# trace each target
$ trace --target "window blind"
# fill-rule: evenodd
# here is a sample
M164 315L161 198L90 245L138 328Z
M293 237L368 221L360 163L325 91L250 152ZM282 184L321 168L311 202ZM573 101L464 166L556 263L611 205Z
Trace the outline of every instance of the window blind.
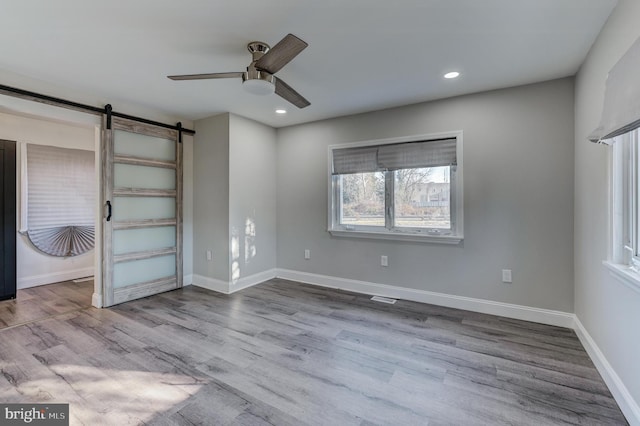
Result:
M94 241L95 207L95 161L93 152L89 151L31 144L27 144L27 174L27 233L33 244L43 252L57 256L70 256L80 254L93 248Z
M374 172L379 170L377 162L377 147L358 147L356 148L348 148L338 149L333 151L333 174L342 174L355 173Z
M588 138L593 142L601 142L629 132L640 127L640 81L638 77L640 66L640 37L634 43L610 71L607 78L603 109L600 124Z
M332 172L334 175L343 174L360 173L413 168L433 167L453 165L457 163L455 138L424 141L409 142L393 144L347 148L333 149L333 168Z

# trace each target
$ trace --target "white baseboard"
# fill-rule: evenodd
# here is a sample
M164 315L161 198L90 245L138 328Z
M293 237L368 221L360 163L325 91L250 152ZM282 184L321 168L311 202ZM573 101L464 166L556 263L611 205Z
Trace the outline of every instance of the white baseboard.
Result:
M222 293L229 294L229 283L225 281L203 276L197 274L193 274L192 285L203 288Z
M21 277L17 282L17 289L24 289L37 286L72 280L75 279L82 278L94 275L94 266L90 267L67 271L43 274L26 277Z
M188 274L190 275L184 275L183 278L183 287L185 286L192 285L193 283L193 274Z
M326 287L373 295L413 301L466 310L528 321L569 328L574 328L574 314L565 312L512 304L427 291L341 278L283 269L277 269L277 277L290 280Z
M225 281L202 276L194 273L192 281L193 285L226 294L230 294L252 286L254 286L268 280L275 278L277 270L276 269L272 269L241 278L234 282L234 281L227 282Z
M610 364L593 339L576 316L574 329L578 337L611 392L630 425L635 426L640 426L640 406L633 398L621 379Z
M235 282L231 282L229 285L229 293L233 293L252 286L256 285L274 278L277 276L277 271L274 267L274 269L269 270L249 276L241 278Z
M94 292L92 296L92 306L98 308L102 308L103 306L103 301L102 294L96 293Z

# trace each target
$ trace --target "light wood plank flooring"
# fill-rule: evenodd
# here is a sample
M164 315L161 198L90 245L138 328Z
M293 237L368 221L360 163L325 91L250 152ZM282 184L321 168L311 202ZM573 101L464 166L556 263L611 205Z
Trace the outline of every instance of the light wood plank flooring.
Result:
M56 315L90 307L93 290L93 280L79 283L70 281L18 290L16 299L0 302L0 329L47 318Z
M367 296L278 280L274 280L232 295L222 295L192 286L107 309L86 308L0 330L0 402L70 402L71 424L256 425L627 425L612 397L572 330L405 301L390 306L370 301Z

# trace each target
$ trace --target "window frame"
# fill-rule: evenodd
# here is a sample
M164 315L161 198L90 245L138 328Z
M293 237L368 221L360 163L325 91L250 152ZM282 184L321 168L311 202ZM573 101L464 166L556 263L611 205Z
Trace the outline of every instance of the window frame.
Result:
M640 251L638 233L640 229L638 222L639 218L638 209L640 207L638 198L640 194L638 192L640 187L638 181L639 175L638 170L640 166L639 162L640 150L638 144L640 143L638 130L636 130L629 133L630 141L630 152L632 160L630 166L629 181L629 190L628 194L631 212L628 213L630 223L628 224L630 236L629 240L630 244L630 251L631 255L629 261L630 267L637 272L640 271Z
M332 236L413 241L431 243L458 244L464 239L463 235L463 130L449 132L426 134L392 138L360 141L349 143L333 144L328 146L328 231ZM456 138L456 164L450 172L450 188L451 192L450 205L451 232L445 233L430 229L411 227L400 227L394 226L394 195L393 191L395 175L393 171L385 172L385 203L384 207L385 227L358 225L360 226L341 225L339 216L342 209L342 199L340 192L342 175L333 175L333 151L337 149L372 146L443 139Z
M54 257L68 258L84 255L95 250L95 202L98 196L95 186L96 167L94 150L81 147L69 147L27 142L19 142L20 156L20 210L19 233L25 236L39 253ZM59 184L62 179L64 185Z
M609 269L612 275L635 290L640 291L640 143L640 128L612 138L608 143L612 145L610 153L609 168L610 207L609 211L610 241L608 260L603 262Z

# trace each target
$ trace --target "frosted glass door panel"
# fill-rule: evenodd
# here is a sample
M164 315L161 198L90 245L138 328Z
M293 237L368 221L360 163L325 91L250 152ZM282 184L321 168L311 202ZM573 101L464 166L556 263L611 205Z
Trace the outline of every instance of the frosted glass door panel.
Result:
M114 149L115 155L122 155L168 161L175 161L175 141L165 139L157 137L138 134L119 130L114 130Z
M176 260L175 255L164 256L134 261L118 263L114 264L113 271L113 280L114 288L120 288L139 283L146 282L162 278L171 276L176 274Z
M106 307L181 287L183 278L182 213L183 180L182 145L178 143L179 131L113 117L111 129L105 129L102 146L105 157L103 173L104 178L102 196L105 201L105 217L103 228L103 252L104 256L103 279L103 302Z
M165 248L170 247L175 247L176 243L176 226L165 226L163 227L119 230L114 231L113 238L113 245L114 255Z
M114 197L113 204L113 220L117 222L122 221L152 219L170 219L176 217L176 201L174 197Z
M157 189L168 189L172 190L176 188L176 181L175 170L166 168L152 167L124 164L114 164L114 186L117 188L134 188Z

